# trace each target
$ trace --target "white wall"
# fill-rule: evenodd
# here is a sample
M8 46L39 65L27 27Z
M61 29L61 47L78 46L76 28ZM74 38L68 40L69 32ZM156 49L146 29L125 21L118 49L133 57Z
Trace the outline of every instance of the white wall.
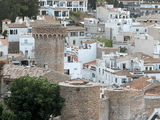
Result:
M94 43L90 44L91 48L89 49L79 49L78 52L78 60L83 63L87 63L93 61L97 60L96 59L97 53L96 43Z
M21 34L27 34L28 30L28 28L9 28L8 31L8 42L19 42L19 38ZM10 34L10 30L17 30L17 34Z
M25 56L25 51L27 50L28 51L28 55L26 56L31 57L33 58L34 56L32 51L35 47L35 39L30 35L26 36L28 35L24 35L20 37L20 44L19 45L20 51L22 51ZM26 41L28 42L25 42Z
M78 62L77 63L75 62L71 63L64 63L64 69L69 69L70 71L70 73L71 79L82 78L82 63Z

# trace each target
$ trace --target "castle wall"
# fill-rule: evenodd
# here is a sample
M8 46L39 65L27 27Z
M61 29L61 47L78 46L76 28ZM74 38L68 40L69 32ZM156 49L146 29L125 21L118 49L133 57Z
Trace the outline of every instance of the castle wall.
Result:
M136 95L131 97L130 100L131 101L130 104L130 111L131 109L130 114L130 120L136 120L134 119L138 120L142 120L142 115L144 112L144 97L143 93Z
M65 104L63 108L62 107L61 115L61 119L64 120L99 120L100 104L100 87L97 85L93 85L96 83L90 84L91 83L84 85L73 85L69 83L60 83L60 92L62 97L65 98Z
M66 36L66 28L58 26L52 25L48 26L42 26L34 27L33 30L33 36L35 39L35 59L38 66L43 68L46 64L50 69L64 73L64 40Z
M144 98L145 102L145 110L147 117L148 118L153 112L155 108L160 108L160 96L150 96L146 95Z
M136 97L138 93L139 94L140 91L136 90L124 89L116 89L112 90L107 90L106 93L106 97L109 97L109 120L135 120L136 115L140 112L135 110L140 110L144 108L141 108L143 101L144 100L140 97L137 97L136 99L135 95ZM137 108L135 108L132 106L135 104L136 104L139 103L139 107ZM133 98L134 96L135 98ZM132 107L134 108L132 108L130 107Z
M101 102L100 109L100 119L98 120L109 120L109 98L103 98L99 101Z

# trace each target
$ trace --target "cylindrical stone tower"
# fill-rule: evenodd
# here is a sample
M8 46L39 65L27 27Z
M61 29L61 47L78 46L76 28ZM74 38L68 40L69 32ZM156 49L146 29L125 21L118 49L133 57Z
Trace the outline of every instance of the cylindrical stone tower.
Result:
M134 89L126 89L120 88L116 89L110 89L106 90L106 94L105 94L109 99L109 120L137 120L135 119L140 120L136 118L138 117L137 116L141 115L143 112L144 105L143 100L143 96L142 91Z
M99 120L100 108L100 86L95 83L89 82L91 83L86 83L85 81L73 80L68 82L63 82L59 83L60 87L60 92L61 96L65 99L65 104L63 108L62 107L61 115L61 119L64 120Z
M64 73L64 40L66 36L66 28L62 27L58 25L44 25L46 26L42 26L34 27L32 31L33 35L33 36L35 39L35 60L37 64L37 66L42 67L47 67L52 70L58 71L59 72Z

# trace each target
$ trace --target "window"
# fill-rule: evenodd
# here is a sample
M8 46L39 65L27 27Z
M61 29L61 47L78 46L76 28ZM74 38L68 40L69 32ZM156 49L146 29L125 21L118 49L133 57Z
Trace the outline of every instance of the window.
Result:
M92 72L92 77L95 78L95 74L93 73Z
M102 74L104 75L104 68Z
M126 78L122 78L122 83L126 83Z
M150 67L150 70L152 70L152 67Z
M73 40L73 44L74 46L76 42L74 41L76 40Z
M28 55L28 50L25 50L25 55Z
M79 2L79 5L83 5L83 2Z
M3 52L0 52L0 57L3 56Z
M32 29L28 29L28 33L32 33Z
M71 7L72 6L72 2L67 2L67 7Z
M65 69L64 71L64 75L65 74L69 75L70 74L70 70L69 69Z
M140 29L136 29L136 32L140 31L138 30Z
M10 30L10 34L13 34L13 30Z
M101 71L99 67L99 75Z
M26 40L25 38L24 43L27 44L28 42L27 38Z
M74 70L77 70L77 68L74 68Z
M145 70L148 70L148 67L145 67Z
M115 78L115 83L117 83L117 78Z
M78 36L78 32L71 32L71 36Z
M80 32L80 36L84 36L84 32Z
M123 70L126 69L126 64L124 62L123 66Z

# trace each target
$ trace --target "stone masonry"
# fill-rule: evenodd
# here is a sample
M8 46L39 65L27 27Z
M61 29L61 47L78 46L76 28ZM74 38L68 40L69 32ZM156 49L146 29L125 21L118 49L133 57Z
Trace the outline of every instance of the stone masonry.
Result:
M109 89L107 90L106 91L106 96L109 97L109 120L135 120L135 119L139 120L138 117L145 111L141 111L144 110L144 101L142 91L141 91L134 89L133 90L127 89Z
M60 86L60 92L62 97L65 98L65 104L63 108L62 107L61 115L61 119L64 120L99 120L100 110L100 86L95 83L86 83L82 81L77 80L73 80L68 82L63 82L59 84Z
M58 25L45 25L41 26L38 26L33 28L33 36L35 39L35 60L38 66L43 68L47 66L49 69L57 71L61 73L64 73L64 42L66 35L66 28L62 27Z

